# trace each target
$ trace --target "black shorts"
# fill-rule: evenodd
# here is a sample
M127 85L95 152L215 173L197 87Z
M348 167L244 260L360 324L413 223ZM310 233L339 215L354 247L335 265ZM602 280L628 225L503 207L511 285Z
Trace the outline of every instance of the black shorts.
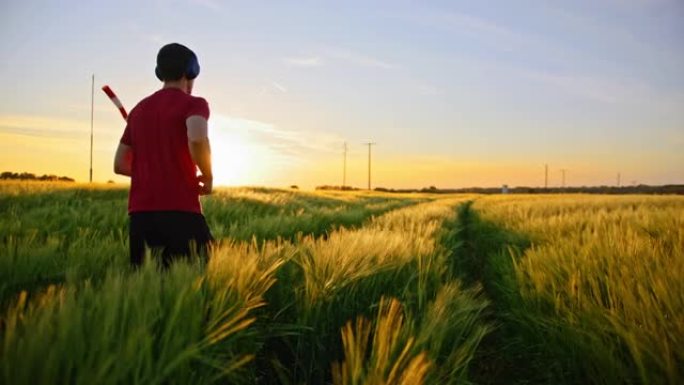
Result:
M146 246L152 249L161 251L161 264L167 268L174 258L196 256L207 258L207 249L213 239L205 219L203 215L198 213L175 211L155 211L153 212L139 212L130 214L129 238L131 265L138 266L142 264Z

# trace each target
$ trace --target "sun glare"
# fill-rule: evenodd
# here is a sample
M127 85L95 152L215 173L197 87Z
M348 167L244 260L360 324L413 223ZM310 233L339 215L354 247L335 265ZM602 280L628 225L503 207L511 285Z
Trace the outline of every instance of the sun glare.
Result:
M232 132L222 129L217 129L210 132L210 138L212 146L212 166L215 180L214 181L215 185L241 185L248 184L250 170L254 160L250 157L248 148L251 146L246 139L236 132Z

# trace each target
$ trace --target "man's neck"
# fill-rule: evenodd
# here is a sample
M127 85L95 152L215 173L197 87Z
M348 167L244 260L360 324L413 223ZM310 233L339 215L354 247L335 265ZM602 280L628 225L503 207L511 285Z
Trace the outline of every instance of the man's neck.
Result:
M186 90L186 86L182 80L178 80L176 81L170 81L164 82L163 89L174 88L178 89L184 92L188 92Z

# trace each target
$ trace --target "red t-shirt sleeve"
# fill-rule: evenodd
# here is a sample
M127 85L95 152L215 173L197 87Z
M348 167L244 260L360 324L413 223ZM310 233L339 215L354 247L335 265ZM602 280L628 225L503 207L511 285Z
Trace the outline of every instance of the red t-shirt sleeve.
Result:
M186 118L194 115L198 115L203 117L208 120L210 114L209 107L207 102L204 98L198 97L193 97L189 105L188 109L186 113Z

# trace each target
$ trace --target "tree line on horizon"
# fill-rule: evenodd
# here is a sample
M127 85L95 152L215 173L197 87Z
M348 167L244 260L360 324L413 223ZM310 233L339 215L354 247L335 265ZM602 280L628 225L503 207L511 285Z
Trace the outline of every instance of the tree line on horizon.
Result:
M74 179L66 176L59 176L51 174L49 175L45 174L40 176L32 173L24 172L18 173L7 171L0 173L0 180L11 180L34 181L53 181L74 182Z
M656 186L640 184L639 185L623 186L589 186L555 187L546 188L521 186L517 187L507 187L504 193L501 187L477 187L455 188L438 188L433 185L428 187L409 189L397 189L381 187L376 187L372 191L391 193L434 193L438 194L461 193L494 194L533 194L556 193L577 193L600 194L669 194L684 195L684 184L673 184ZM0 180L45 181L76 182L73 178L66 176L59 176L52 174L37 175L32 173L24 172L19 173L15 172L5 171L0 174ZM360 191L365 189L352 186L322 185L314 187L316 190L351 191ZM298 189L297 185L291 185L290 189Z
M436 193L440 194L461 193L492 194L537 194L560 193L614 194L669 194L684 195L684 184L675 184L654 186L639 184L641 185L623 186L585 186L563 187L528 187L524 186L514 187L506 187L505 191L500 187L478 187L456 188L438 188L434 186L412 189L396 189L381 187L377 187L373 189L374 191L390 193ZM315 188L317 190L357 191L362 189L350 186L342 186L322 185Z

